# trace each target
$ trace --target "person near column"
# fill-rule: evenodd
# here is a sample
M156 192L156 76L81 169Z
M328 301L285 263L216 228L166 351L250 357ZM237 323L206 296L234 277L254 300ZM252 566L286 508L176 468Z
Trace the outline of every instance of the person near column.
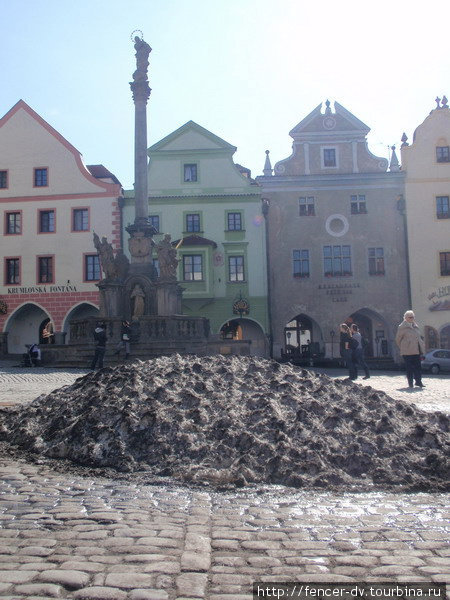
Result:
M362 379L366 379L370 378L370 373L367 364L364 359L364 350L362 342L362 337L357 326L354 322L351 326L351 334L353 339L357 341L358 345L353 352L353 358L355 365L356 371L359 365L364 371L365 375Z
M121 328L121 339L117 346L116 352L115 353L119 358L121 350L125 349L125 359L128 359L130 354L130 340L131 330L130 325L128 321L122 321Z
M408 384L410 388L414 387L414 381L417 387L421 388L425 387L422 382L421 363L421 355L424 354L425 348L419 327L415 320L415 314L411 309L405 312L403 321L398 328L396 338L396 342L406 366L406 373Z
M107 338L105 329L106 327L104 322L98 322L94 332L94 338L97 344L94 356L91 365L91 369L94 370L97 364L99 369L103 369L103 363L104 357L106 350L106 342Z
M349 375L348 379L353 380L357 380L357 372L356 367L354 363L353 356L353 351L356 341L353 341L348 325L344 323L340 325L340 353L341 357L345 360L347 367L349 371Z

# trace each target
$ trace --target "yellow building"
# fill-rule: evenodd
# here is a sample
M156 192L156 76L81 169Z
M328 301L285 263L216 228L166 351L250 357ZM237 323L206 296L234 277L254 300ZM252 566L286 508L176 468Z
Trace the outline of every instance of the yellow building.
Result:
M70 320L80 318L98 313L99 293L96 283L101 277L99 258L93 243L93 230L100 236L107 236L116 248L120 247L120 208L121 186L117 179L101 165L86 167L79 152L21 99L0 121L0 260L2 264L2 276L0 282L0 351L12 353L24 353L26 344L53 342L59 344L67 342Z
M450 349L450 212L449 208L450 188L450 110L445 97L436 99L437 106L415 131L412 145L408 145L405 134L401 150L402 160L402 170L406 172L405 193L408 235L411 295L412 305L417 320L425 335L426 349L439 348Z

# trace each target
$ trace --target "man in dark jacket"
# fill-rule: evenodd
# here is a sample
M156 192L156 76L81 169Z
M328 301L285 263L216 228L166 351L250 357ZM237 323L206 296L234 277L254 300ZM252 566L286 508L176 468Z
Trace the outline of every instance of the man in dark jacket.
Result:
M94 357L91 364L91 369L94 370L98 361L98 367L99 369L103 368L103 363L104 357L106 350L106 340L107 340L105 328L106 327L104 322L100 322L102 323L97 323L94 333L94 338L97 343L95 351Z

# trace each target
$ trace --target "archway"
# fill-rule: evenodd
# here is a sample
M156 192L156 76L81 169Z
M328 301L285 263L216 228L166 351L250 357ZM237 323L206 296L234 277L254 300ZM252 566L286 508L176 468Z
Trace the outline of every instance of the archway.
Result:
M323 338L321 330L317 323L305 314L300 314L285 325L284 331L285 353L288 356L294 358L302 358L307 359L316 356L320 356L324 354L323 345Z
M450 325L446 325L448 326L443 327L440 332L440 348L445 349L449 349L450 351Z
M240 318L227 321L220 329L220 335L221 339L236 340L251 340L250 353L253 356L259 356L266 357L268 352L266 336L260 325L251 319Z
M70 324L72 320L78 320L85 319L89 317L98 317L99 309L95 306L89 303L82 303L72 308L65 318L63 327L63 331L66 335L65 338L65 343L68 343L70 339Z
M392 343L390 327L383 317L371 309L362 308L349 316L346 320L346 324L356 323L363 338L367 339L368 343L365 349L365 353L366 357L387 357L392 356Z
M41 326L44 322L48 322L50 316L42 308L35 304L31 303L27 303L18 308L11 316L6 324L5 331L8 332L8 353L13 354L21 354L26 351L25 344L41 343L40 337L42 332Z

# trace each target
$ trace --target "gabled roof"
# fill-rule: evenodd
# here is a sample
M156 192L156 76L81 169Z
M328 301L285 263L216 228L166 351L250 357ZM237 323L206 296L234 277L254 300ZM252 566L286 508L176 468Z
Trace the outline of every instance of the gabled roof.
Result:
M320 104L295 126L289 133L294 139L302 138L311 135L324 135L328 136L338 132L344 132L357 133L365 135L371 130L368 126L337 102L334 102L334 113L329 107L322 113L322 104ZM324 124L328 116L331 119L328 127ZM334 121L335 125L331 125L332 121Z
M191 120L159 141L148 149L149 154L153 152L160 151L180 137L191 131L193 131L205 138L214 145L218 149L227 150L234 153L237 148L211 132ZM190 148L192 150L198 148Z
M87 168L84 164L81 153L56 130L48 123L25 102L21 98L0 120L0 128L4 126L11 119L21 110L23 110L51 135L63 145L67 150L73 154L77 166L82 174L87 180L105 190L114 194L118 192L118 185L102 181L96 178Z
M98 165L86 165L86 167L93 176L98 179L111 179L115 183L121 185L120 181L116 177L113 173L111 173L104 165L100 164Z
M177 247L188 246L211 246L216 249L217 244L213 241L195 234L191 235L187 236L178 240L173 241L172 244Z

